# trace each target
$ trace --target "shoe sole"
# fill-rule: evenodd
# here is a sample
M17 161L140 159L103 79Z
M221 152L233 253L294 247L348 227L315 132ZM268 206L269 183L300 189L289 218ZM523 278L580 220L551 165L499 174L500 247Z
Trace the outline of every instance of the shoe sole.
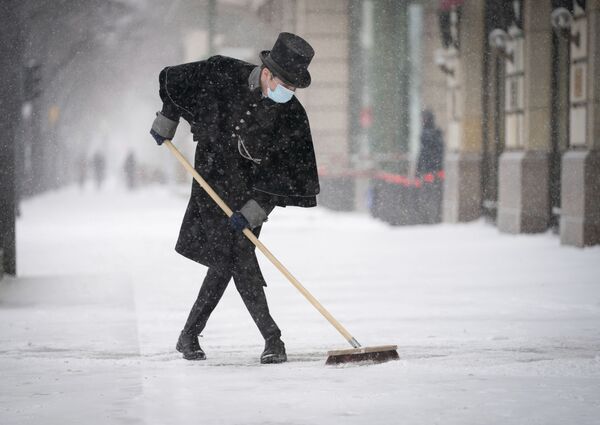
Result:
M261 364L277 364L287 362L287 355L282 355L284 356L278 355L270 355L272 356L267 356L263 358L261 358Z
M183 354L183 358L187 360L206 360L206 356L205 353L201 352L194 352L190 354L186 354L184 353L182 348L179 343L176 346L176 350L181 353Z

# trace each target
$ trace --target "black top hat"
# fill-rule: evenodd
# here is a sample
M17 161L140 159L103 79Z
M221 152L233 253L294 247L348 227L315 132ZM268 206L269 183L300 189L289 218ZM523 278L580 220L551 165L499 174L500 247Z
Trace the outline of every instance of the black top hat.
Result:
M259 56L264 65L274 74L288 84L298 88L305 88L309 86L311 82L311 77L307 68L311 61L314 55L314 51L310 44L302 38L293 34L284 32L280 33L271 51L262 51Z

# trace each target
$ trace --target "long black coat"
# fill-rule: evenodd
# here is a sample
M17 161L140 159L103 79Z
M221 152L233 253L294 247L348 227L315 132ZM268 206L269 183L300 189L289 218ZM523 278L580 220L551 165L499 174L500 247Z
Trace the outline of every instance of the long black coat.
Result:
M229 206L233 210L239 210L249 199L255 199L268 213L276 206L315 207L319 186L314 151L308 120L304 109L295 97L285 104L278 104L267 98L263 98L259 87L251 90L247 79L256 65L221 56L214 56L207 60L165 68L159 75L160 93L163 104L163 114L176 121L180 116L189 121L196 145L195 168ZM184 217L176 247L177 252L204 265L234 272L243 272L264 284L252 243L246 237L230 228L227 217L194 180L190 200ZM258 236L260 227L253 231Z

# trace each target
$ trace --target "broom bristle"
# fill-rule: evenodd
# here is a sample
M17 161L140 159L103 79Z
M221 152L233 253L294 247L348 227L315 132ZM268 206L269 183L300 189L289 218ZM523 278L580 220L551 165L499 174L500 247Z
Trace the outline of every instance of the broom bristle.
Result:
M354 349L336 350L328 352L328 357L325 365L331 365L354 362L364 362L381 363L393 360L398 360L399 356L395 345L389 345L391 346L363 347Z

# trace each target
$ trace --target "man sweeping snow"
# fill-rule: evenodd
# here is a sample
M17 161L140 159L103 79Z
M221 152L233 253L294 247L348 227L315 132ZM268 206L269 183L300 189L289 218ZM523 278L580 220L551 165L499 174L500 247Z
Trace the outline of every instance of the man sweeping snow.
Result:
M189 122L196 143L195 168L235 212L229 219L196 182L192 183L191 197L184 217L176 247L177 252L208 267L205 279L175 347L189 360L201 360L207 358L197 340L232 277L247 308L265 340L265 348L260 363L281 363L287 360L284 344L281 340L281 332L269 312L264 290L265 283L255 253L254 246L241 232L248 227L258 237L262 225L275 206L315 207L319 186L311 134L305 110L294 95L296 89L309 87L311 80L307 67L315 54L313 48L300 36L281 32L271 51L260 52L261 66L222 56L215 56L203 61L164 68L159 76L160 96L164 104L152 125L151 134L159 145L173 138L180 116Z

